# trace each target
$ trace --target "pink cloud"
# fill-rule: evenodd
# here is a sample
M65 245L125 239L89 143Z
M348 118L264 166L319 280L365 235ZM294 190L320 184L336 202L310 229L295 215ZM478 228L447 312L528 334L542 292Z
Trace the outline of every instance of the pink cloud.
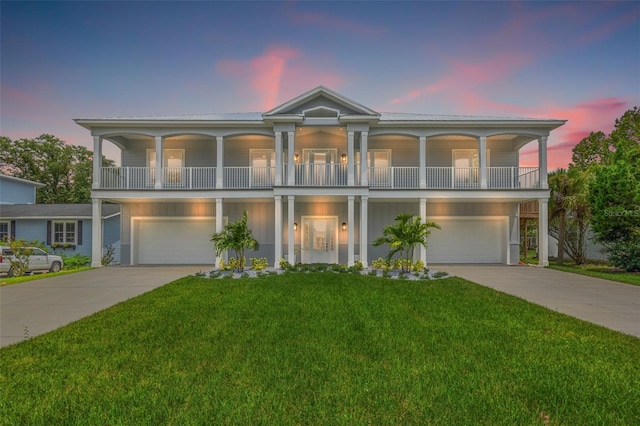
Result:
M605 38L618 29L630 25L637 25L640 14L640 6L630 13L626 13L615 18L615 19L592 29L589 25L590 31L581 34L574 42L578 44L585 44Z
M240 60L227 60L219 61L216 65L216 70L229 77L236 82L242 95L248 98L248 103L258 110L267 111L290 98L300 94L318 85L324 85L336 89L344 79L331 70L331 61L324 58L308 58L300 50L285 46L270 46L262 54L252 58Z
M432 84L419 88L410 89L407 93L391 100L392 104L402 103L431 94L447 90L455 97L462 98L476 89L476 85L491 83L500 80L532 62L532 56L519 53L512 54L500 53L480 62L472 63L466 63L461 61L449 60L449 68L443 77Z
M549 139L548 152L548 169L552 170L559 167L566 168L571 161L573 147L592 132L601 131L608 135L615 126L615 119L621 116L626 110L630 108L630 104L621 98L608 97L587 100L567 107L542 106L531 112L530 117L541 117L567 119L567 124L552 132ZM537 146L532 145L520 153L521 165L528 166L537 165Z

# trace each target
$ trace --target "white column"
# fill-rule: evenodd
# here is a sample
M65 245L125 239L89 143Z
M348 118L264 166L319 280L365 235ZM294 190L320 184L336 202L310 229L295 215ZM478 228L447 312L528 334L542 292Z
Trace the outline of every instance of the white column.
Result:
M547 154L547 136L542 136L538 138L538 157L539 169L540 187L543 189L548 189Z
M217 136L216 139L216 188L224 188L224 177L223 179L224 173L224 151L223 136Z
M360 172L361 176L360 183L361 186L368 186L368 164L367 160L368 146L368 131L361 131L360 154Z
M215 227L215 233L219 233L223 231L223 198L216 198L216 203L215 216L216 220ZM215 263L214 267L219 267L220 261L223 257L223 253L221 253L220 256L216 256Z
M160 136L155 136L155 144L156 154L155 163L156 167L155 172L155 188L160 190L163 186L162 182L163 172L163 152L164 138Z
M423 189L426 188L426 137L422 136L419 139L419 187Z
M295 186L295 164L294 160L295 142L295 132L290 131L288 134L288 156L287 185L291 186Z
M361 196L360 213L360 259L362 263L364 268L368 268L368 196Z
M543 198L538 199L539 205L538 232L538 237L539 245L538 249L539 263L540 266L545 266L545 267L549 265L548 258L548 199Z
M483 136L478 138L478 144L479 166L479 184L481 189L487 189L487 163L486 158L487 160L486 153L486 137Z
M274 186L282 186L282 168L283 164L282 153L282 132L276 130L275 135L275 179Z
M520 234L519 230L520 226L519 215L519 203L515 202L509 206L509 221L508 226L509 226L507 238L507 250L506 257L508 265L519 265L519 260Z
M101 178L102 156L102 138L99 136L93 136L93 168L92 189L99 189L101 185Z
M296 264L295 254L294 223L294 218L295 196L288 196L288 233L288 259L289 263L293 265Z
M355 196L350 195L348 198L348 211L347 226L348 248L348 266L353 266L354 262L354 241L355 243L354 236L355 231L354 222L354 202Z
M354 131L348 131L347 150L347 186L353 186L355 181L354 176Z
M282 245L282 197L278 195L274 196L275 202L275 227L274 225L275 233L274 263L274 269L280 269L279 261L283 258L282 251L283 246Z
M101 209L101 199L97 198L92 198L92 252L91 267L101 267L102 265L101 261L102 257L102 241L103 227Z
M419 206L421 223L425 223L427 220L427 199L425 198L420 198L419 202ZM420 259L424 264L426 267L427 263L427 250L423 247L421 245L420 250Z

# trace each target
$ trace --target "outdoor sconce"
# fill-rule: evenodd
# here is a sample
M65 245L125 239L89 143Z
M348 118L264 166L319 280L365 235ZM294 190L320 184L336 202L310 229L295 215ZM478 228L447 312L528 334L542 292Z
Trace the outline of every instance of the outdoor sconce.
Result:
M344 154L341 155L341 159L342 163L347 163L347 154L342 153Z
M298 229L298 224L294 222L293 227L294 231L297 231Z
M294 154L294 162L298 162L299 160L299 154L295 153L297 154Z
M347 226L346 222L343 222L341 226L342 226L342 230L345 231L347 230Z

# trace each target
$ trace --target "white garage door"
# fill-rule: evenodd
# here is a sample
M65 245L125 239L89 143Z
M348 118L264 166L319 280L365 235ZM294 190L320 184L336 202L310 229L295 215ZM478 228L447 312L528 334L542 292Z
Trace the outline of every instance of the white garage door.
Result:
M502 218L486 218L482 219L475 217L473 218L429 218L441 225L442 230L433 229L428 241L427 259L428 263L505 263L506 221Z
M143 219L134 221L134 241L136 257L134 263L143 264L215 264L215 253L213 249L213 244L210 240L212 234L215 230L215 219L208 218L205 220L189 218L182 218L178 219Z

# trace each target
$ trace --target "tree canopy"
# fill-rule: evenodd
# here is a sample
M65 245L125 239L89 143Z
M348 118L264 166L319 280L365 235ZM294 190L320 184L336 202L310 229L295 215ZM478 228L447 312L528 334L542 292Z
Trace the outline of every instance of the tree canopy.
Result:
M594 165L594 176L589 185L589 198L592 214L591 224L598 240L604 245L613 264L626 270L640 270L640 108L634 107L617 120L609 139L615 150L609 162Z
M53 203L89 203L92 180L93 154L87 147L70 145L52 135L44 134L32 139L23 138L14 140L0 135L0 171L7 175L41 183L46 185L36 191L36 202L48 204ZM114 162L103 157L102 166L115 166Z

